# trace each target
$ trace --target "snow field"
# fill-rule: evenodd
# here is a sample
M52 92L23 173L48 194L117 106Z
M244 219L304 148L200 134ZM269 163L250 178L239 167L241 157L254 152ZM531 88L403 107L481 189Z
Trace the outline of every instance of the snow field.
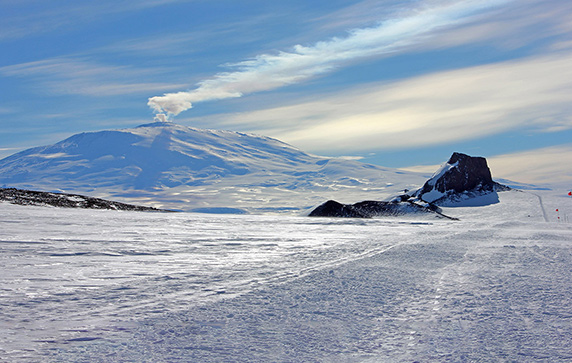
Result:
M546 222L538 197L527 192L502 192L500 204L483 207L447 209L448 214L461 217L461 221L414 218L358 220L280 216L175 214L69 210L0 205L0 242L2 265L0 302L3 325L0 329L0 355L8 361L101 362L448 362L503 362L572 361L572 283L572 223ZM554 216L550 209L564 202L549 195L541 195L548 220Z

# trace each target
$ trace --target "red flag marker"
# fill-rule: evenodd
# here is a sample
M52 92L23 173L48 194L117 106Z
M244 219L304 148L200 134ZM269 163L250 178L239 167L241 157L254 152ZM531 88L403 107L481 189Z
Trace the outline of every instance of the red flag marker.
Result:
M569 191L568 195L571 196L572 196L572 191Z

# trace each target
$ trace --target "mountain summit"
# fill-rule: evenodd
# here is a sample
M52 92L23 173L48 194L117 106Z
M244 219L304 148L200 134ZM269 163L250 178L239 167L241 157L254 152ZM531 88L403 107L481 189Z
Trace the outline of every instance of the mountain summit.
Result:
M157 122L130 129L84 133L75 135L56 144L27 150L2 160L2 182L10 184L29 183L36 183L47 178L54 187L64 187L60 184L73 186L88 181L91 186L96 188L108 185L112 182L125 188L150 190L181 185L202 185L212 180L234 175L242 175L266 169L284 168L289 165L312 162L309 156L277 140L233 132L195 129L171 123ZM259 162L265 159L264 166Z
M382 197L406 188L420 187L424 178L419 175L337 158L327 158L311 155L273 138L237 132L198 129L167 122L157 122L129 129L92 132L76 134L56 144L29 149L0 160L0 185L19 188L76 193L162 208L192 211L239 212L293 211L310 207L326 199L336 198L349 200L373 195Z

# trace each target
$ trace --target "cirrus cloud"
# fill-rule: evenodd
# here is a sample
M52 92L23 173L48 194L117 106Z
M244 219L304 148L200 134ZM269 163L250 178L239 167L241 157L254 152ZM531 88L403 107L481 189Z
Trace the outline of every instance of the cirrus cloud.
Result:
M489 158L488 162L492 170L496 171L496 176L507 179L522 182L536 184L541 184L562 185L569 189L572 185L572 169L568 166L572 165L572 144L567 144L514 153L499 155Z
M392 83L383 82L362 86L333 95L318 97L320 101L308 102L245 113L220 115L210 122L270 135L312 152L326 152L333 149L346 152L359 152L419 147L478 138L517 129L526 129L535 132L554 132L572 128L572 66L572 52L555 54L435 73Z
M262 54L253 59L229 65L237 71L221 73L199 83L195 90L166 94L149 98L148 105L156 112L166 112L172 115L176 115L192 107L193 103L239 97L245 94L270 90L304 81L333 70L347 63L370 57L376 57L404 50L429 36L431 32L463 23L482 11L507 2L507 0L463 0L465 1L442 2L437 5L414 10L408 15L384 21L374 27L351 30L346 38L334 38L309 46L295 45L292 50L280 52L276 54Z

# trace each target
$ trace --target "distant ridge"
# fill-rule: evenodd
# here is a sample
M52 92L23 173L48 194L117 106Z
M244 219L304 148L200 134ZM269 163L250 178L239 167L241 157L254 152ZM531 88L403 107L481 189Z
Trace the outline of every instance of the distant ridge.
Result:
M24 190L13 188L0 188L0 202L2 201L18 205L49 206L67 208L98 209L133 211L162 211L153 207L138 206L79 195L75 194L58 193Z

